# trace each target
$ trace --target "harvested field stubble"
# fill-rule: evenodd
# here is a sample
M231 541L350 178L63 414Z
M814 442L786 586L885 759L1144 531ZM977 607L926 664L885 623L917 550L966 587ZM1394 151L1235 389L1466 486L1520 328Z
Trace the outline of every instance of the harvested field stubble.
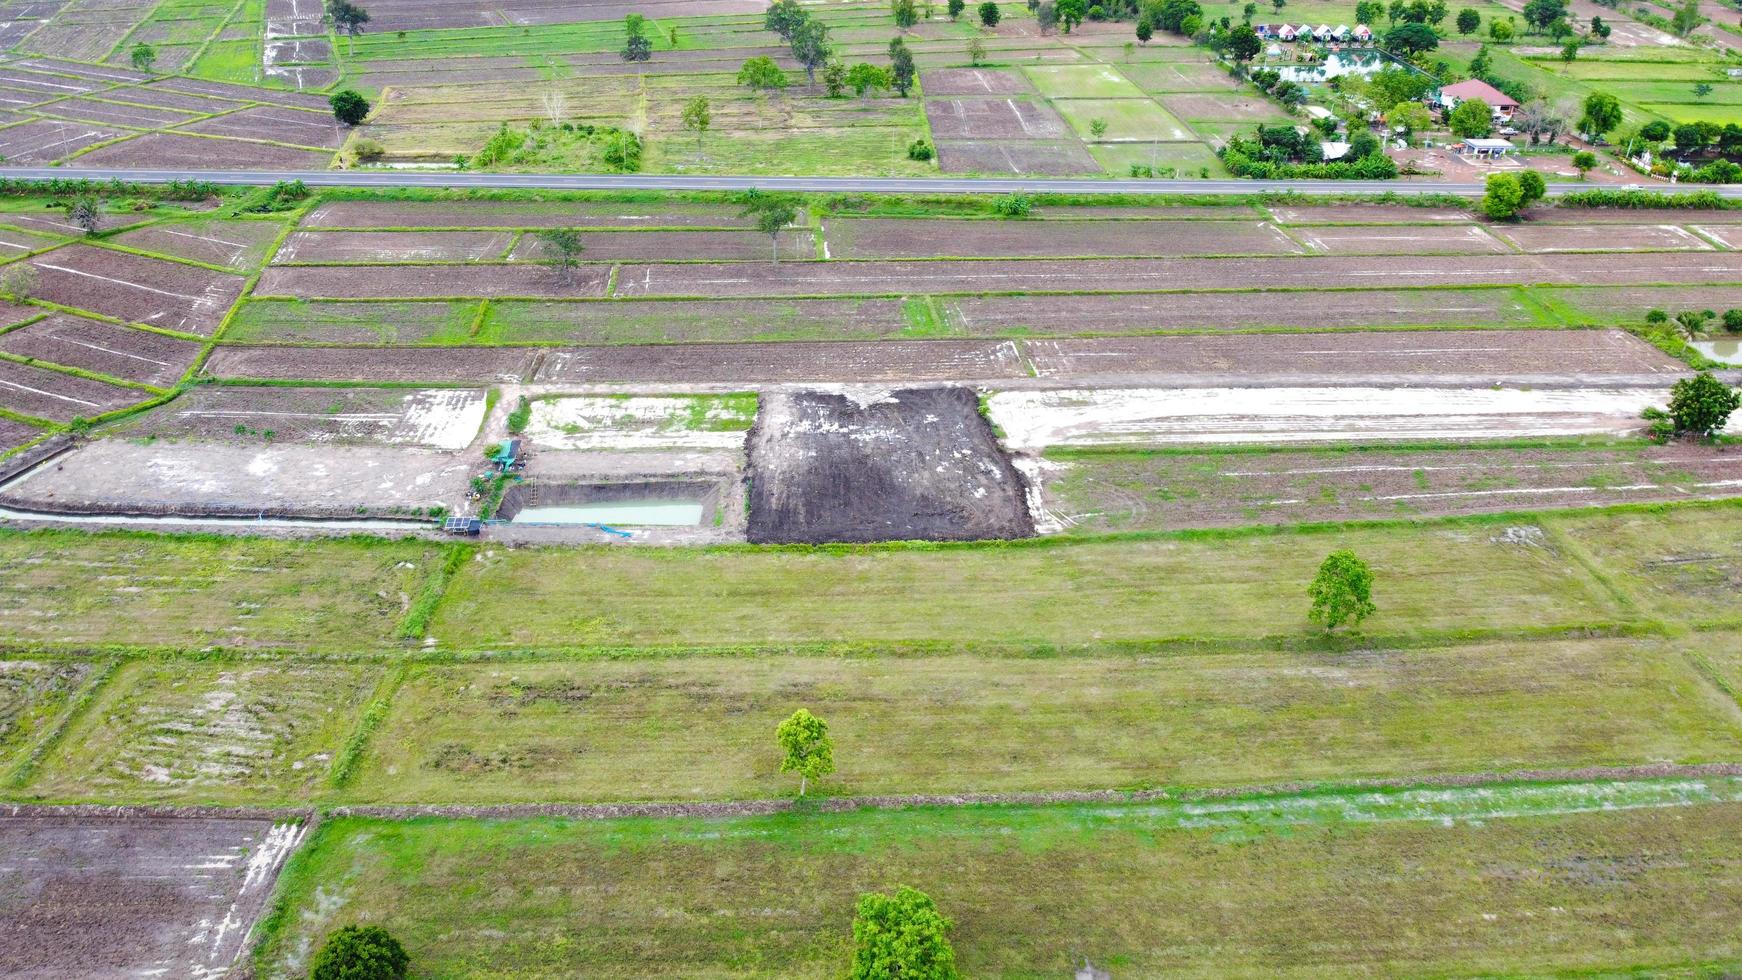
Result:
M307 442L413 446L452 451L468 446L484 421L486 396L482 390L461 388L417 389L316 388L201 386L162 406L126 422L126 433L147 438L244 439L268 442Z
M1015 344L1007 342L941 341L885 341L859 344L805 343L598 347L552 351L541 363L535 380L546 383L616 381L749 384L787 382L893 383L1024 377L1027 373Z
M525 350L489 349L403 348L384 350L278 347L222 347L215 350L204 366L205 376L273 380L314 380L447 383L452 382L513 382L528 379L534 368L537 352Z

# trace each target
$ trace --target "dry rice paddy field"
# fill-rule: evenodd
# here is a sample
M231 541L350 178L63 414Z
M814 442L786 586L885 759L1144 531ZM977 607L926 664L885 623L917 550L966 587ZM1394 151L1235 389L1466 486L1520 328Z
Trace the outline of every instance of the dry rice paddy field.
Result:
M1643 324L1646 310L1740 309L1734 211L1619 212L1545 208L1515 226L1476 221L1463 208L1285 201L1080 206L1045 199L1030 219L997 219L986 202L813 198L773 243L718 197L406 198L337 191L261 214L224 200L107 209L100 234L84 236L45 198L0 206L1 262L35 266L37 290L0 308L1 452L0 531L0 910L0 974L37 978L147 972L299 978L332 929L379 922L405 942L418 976L835 975L850 956L853 897L904 883L925 889L951 918L959 966L973 976L1052 976L1090 961L1118 975L1717 973L1742 967L1733 840L1742 799L1742 477L1734 442L1647 444L1637 414L1692 371L1685 344ZM1306 621L1307 586L1326 552L1349 547L1374 568L1374 616L1331 635ZM514 520L542 508L620 503L640 492L700 500L696 527L556 528ZM829 721L837 768L796 807L770 732L800 705ZM514 431L528 456L480 539L437 537L431 515L493 513L482 453ZM568 277L540 249L540 230L576 228L586 249Z

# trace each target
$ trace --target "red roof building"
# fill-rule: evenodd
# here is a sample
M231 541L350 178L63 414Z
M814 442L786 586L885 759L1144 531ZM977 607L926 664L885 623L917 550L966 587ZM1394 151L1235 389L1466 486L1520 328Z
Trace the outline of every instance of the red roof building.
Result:
M1472 79L1444 87L1440 90L1439 101L1449 107L1461 102L1474 99L1484 102L1502 115L1509 116L1520 107L1514 99L1483 81Z

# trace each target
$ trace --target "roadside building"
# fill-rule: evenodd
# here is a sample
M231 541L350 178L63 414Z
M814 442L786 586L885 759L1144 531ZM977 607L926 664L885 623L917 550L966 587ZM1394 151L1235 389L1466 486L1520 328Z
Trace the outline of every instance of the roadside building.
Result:
M1516 100L1483 81L1471 79L1441 88L1431 96L1432 104L1437 108L1448 112L1464 101L1477 100L1488 104L1496 121L1507 121L1520 106Z
M1504 138L1469 138L1461 141L1453 147L1459 154L1476 161L1489 162L1497 162L1515 150L1514 144Z

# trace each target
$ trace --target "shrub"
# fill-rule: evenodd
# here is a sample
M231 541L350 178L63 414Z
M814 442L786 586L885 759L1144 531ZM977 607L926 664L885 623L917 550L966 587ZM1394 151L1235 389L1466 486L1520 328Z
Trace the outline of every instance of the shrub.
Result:
M371 139L360 139L353 144L353 154L358 161L373 162L381 160L385 155L385 147L378 141Z
M1722 325L1727 332L1736 333L1742 333L1742 309L1731 309L1724 312L1722 316Z
M994 212L1003 217L1024 217L1030 214L1033 208L1033 200L1028 196L1020 192L1012 192L997 199L993 205Z
M909 159L922 162L931 160L936 155L933 146L927 141L923 139L917 139L911 143L908 149L908 155Z
M345 89L330 96L329 103L336 119L347 125L354 126L362 122L369 114L371 107L369 102L355 90Z
M1742 404L1742 394L1706 372L1701 372L1695 376L1676 382L1672 389L1668 412L1677 434L1691 434L1710 438L1725 427L1731 414Z
M857 980L883 980L888 977L909 980L952 980L959 976L947 934L953 923L940 913L930 896L910 887L900 885L893 895L869 893L860 896L853 926L855 953L849 976Z
M526 396L521 396L518 401L517 407L507 415L507 429L512 434L518 434L523 433L529 423L532 412L532 406L530 401Z
M1645 320L1648 324L1657 325L1666 324L1669 320L1669 316L1663 309L1650 309L1645 315Z
M309 973L309 980L404 980L408 973L409 958L400 943L379 926L344 926L333 933L313 959Z
M1342 549L1333 552L1324 560L1308 590L1312 602L1308 619L1330 631L1347 622L1357 625L1377 609L1371 600L1371 589L1374 577L1368 565L1350 550Z

